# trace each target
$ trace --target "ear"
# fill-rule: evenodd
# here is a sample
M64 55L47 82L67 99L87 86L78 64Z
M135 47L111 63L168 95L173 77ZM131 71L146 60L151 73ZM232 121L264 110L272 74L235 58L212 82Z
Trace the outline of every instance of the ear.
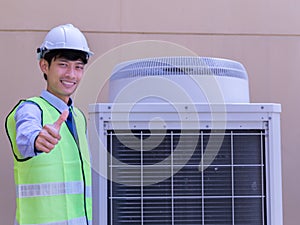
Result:
M41 71L45 74L47 74L48 68L49 68L48 63L45 59L40 59L39 64Z

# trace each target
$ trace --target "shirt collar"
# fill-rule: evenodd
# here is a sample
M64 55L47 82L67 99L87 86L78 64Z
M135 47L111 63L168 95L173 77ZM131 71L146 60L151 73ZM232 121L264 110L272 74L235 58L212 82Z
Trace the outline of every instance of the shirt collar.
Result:
M73 102L71 98L70 99L68 104L67 104L63 101L57 97L46 90L43 90L40 96L43 98L56 108L61 112L68 109L69 107L73 107Z

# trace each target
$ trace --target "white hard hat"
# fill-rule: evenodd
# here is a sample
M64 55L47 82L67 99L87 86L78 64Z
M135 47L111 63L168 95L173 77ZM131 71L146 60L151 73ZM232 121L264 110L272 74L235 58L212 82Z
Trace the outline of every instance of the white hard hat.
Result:
M51 50L56 49L64 49L79 50L85 52L86 52L88 57L94 54L89 50L89 48L86 39L82 32L71 24L64 24L66 25L61 25L54 28L49 31L44 40L41 46L37 49L38 57L39 58L43 58L45 54L46 53Z

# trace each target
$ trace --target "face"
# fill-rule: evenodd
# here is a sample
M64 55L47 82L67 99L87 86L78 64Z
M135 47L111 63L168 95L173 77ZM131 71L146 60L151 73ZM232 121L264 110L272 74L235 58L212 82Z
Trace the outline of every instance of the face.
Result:
M83 75L84 69L84 63L80 60L74 61L70 61L63 58L57 58L52 60L50 68L47 61L43 59L40 60L40 67L43 73L47 74L47 90L51 93L65 102L68 103L70 97L75 91L78 86L81 79Z

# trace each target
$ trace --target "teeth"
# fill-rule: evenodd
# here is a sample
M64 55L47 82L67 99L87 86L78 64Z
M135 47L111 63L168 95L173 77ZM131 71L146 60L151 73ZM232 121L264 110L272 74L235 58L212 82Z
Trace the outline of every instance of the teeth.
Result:
M63 84L68 85L74 85L75 83L76 82L66 81L61 81Z

